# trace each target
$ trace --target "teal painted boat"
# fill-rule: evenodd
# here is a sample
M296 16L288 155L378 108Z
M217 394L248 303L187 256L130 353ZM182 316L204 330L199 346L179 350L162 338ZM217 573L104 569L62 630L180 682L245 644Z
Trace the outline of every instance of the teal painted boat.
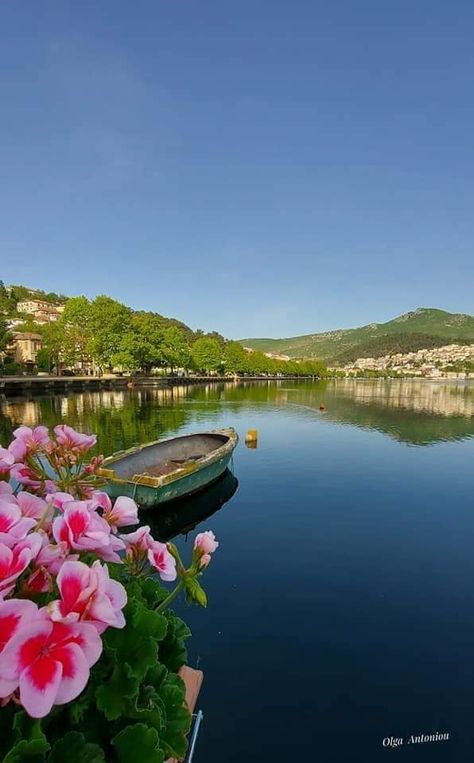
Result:
M201 490L216 480L225 472L238 441L238 435L232 427L212 431L181 436L154 442L119 452L105 459L97 475L106 480L105 491L113 498L123 495L133 498L141 509L149 509L176 499L184 497Z

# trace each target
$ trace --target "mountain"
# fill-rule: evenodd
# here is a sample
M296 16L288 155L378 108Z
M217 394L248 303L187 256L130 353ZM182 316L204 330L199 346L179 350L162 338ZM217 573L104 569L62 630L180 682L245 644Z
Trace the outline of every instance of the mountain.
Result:
M373 323L359 328L338 330L280 339L259 338L238 340L243 346L261 351L287 355L293 358L310 358L317 357L330 364L343 365L352 361L359 357L377 357L394 352L406 352L453 343L467 344L474 343L474 316L463 314L450 313L439 309L429 308L419 308L384 323Z

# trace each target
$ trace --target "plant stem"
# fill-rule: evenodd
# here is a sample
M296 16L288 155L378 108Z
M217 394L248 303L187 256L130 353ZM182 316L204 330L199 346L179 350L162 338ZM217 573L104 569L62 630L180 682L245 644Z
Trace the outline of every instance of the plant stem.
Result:
M166 599L159 604L155 609L157 613L161 612L168 607L171 603L178 595L184 587L184 580L181 580L172 592L168 595Z

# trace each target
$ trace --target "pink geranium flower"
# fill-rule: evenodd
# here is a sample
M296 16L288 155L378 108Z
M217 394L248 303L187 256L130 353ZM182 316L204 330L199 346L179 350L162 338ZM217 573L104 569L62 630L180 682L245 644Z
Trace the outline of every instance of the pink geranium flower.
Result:
M139 565L147 559L150 564L158 571L161 578L166 581L172 581L176 579L176 563L174 558L169 552L166 544L154 540L150 533L150 526L143 526L133 533L125 534L121 536L126 548L126 555L132 562Z
M36 604L29 600L17 599L11 599L7 601L0 601L0 654L8 642L16 633L22 624L34 617L38 610Z
M0 499L0 542L10 547L12 547L19 541L26 537L27 533L36 525L36 520L30 517L23 517L19 506L12 502L6 501Z
M62 620L66 622L83 621L91 621L101 634L108 626L119 628L124 628L125 620L122 610L127 602L127 595L123 586L118 582L110 579L107 566L95 561L90 568L82 562L68 562L62 566L57 578L57 583L61 596L61 600L52 602L47 606L52 620Z
M8 450L4 448L0 447L0 480L8 480L10 477L11 468L15 461L14 455Z
M104 519L111 527L113 532L117 532L117 527L124 527L138 524L138 508L136 502L125 496L118 497L113 506L110 498L106 493L95 491L92 497L92 503L95 508L100 508L104 511L102 515Z
M46 516L49 508L52 513L52 506L42 499L25 491L21 491L16 497L16 501L21 511L21 514L25 517L33 518L38 520Z
M170 582L175 580L177 576L176 567L176 562L174 558L169 552L166 544L160 542L155 540L151 540L147 554L150 564L158 570L160 578L165 581Z
M86 435L78 432L68 425L57 425L54 429L57 441L63 447L74 450L80 453L84 453L94 447L97 441L97 437L94 435Z
M9 483L4 481L0 481L0 499L15 502L15 497L13 493L13 488Z
M21 462L28 453L32 453L46 447L50 442L49 434L47 428L43 426L38 426L33 429L26 426L21 426L13 432L15 438L9 446L9 450L13 455L16 461Z
M32 489L33 490L39 490L41 487L41 481L37 479L37 477L30 467L21 463L15 463L11 468L11 477L24 486Z
M74 561L79 558L79 554L71 554L69 544L63 541L56 544L46 543L41 549L35 560L35 566L43 567L53 575L57 575L65 561Z
M83 623L68 624L50 621L43 613L39 612L36 618L20 628L8 642L0 656L0 697L7 697L18 688L21 703L29 715L35 718L41 718L47 715L55 704L64 704L76 698L86 686L89 676L90 668L98 659L102 650L102 644L98 632L92 625Z
M80 551L91 551L110 544L110 527L96 512L90 511L86 503L81 501L70 501L65 506L63 515L55 519L53 523L53 536L58 543L62 541L68 544L70 548Z
M0 599L2 599L10 594L14 588L16 579L21 575L28 566L31 561L33 554L31 548L18 546L12 549L3 543L0 543Z
M211 554L215 552L219 545L220 544L216 541L214 533L211 531L207 531L198 534L195 539L194 546L194 550L202 554Z

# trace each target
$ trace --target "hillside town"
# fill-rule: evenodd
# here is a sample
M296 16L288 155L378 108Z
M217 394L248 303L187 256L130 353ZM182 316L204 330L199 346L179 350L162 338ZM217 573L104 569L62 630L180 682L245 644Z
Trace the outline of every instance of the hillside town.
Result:
M355 362L344 367L344 374L350 377L364 374L423 377L432 379L441 378L474 378L474 344L464 345L450 344L444 346L404 353L389 354L378 358L368 357L358 358Z

